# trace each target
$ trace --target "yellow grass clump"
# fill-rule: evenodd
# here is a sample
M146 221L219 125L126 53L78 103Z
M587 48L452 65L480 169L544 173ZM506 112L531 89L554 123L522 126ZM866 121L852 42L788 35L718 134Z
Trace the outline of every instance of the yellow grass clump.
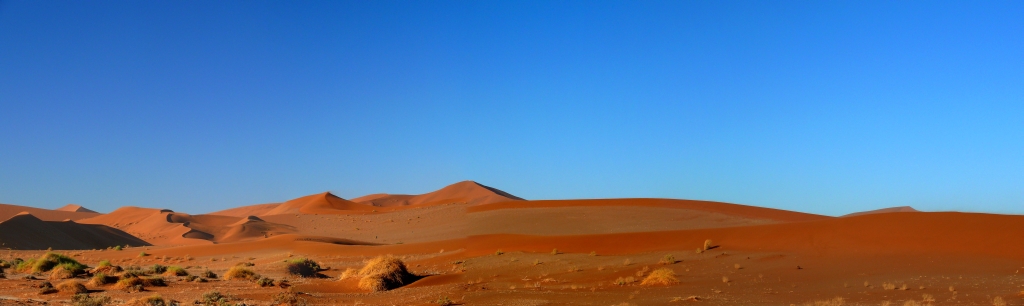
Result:
M706 251L711 249L712 245L712 240L708 239L704 241L703 247L703 251Z
M59 292L69 294L87 293L88 291L84 285L79 282L75 280L68 280L57 284L56 288Z
M396 288L406 284L406 283L413 275L408 272L404 263L400 259L390 255L376 257L369 260L365 266L358 271L358 276L362 277L359 281L358 285L361 289L373 291L384 291Z
M649 286L652 285L669 285L678 283L678 280L675 276L674 271L668 268L661 268L653 271L641 282L641 285Z
M74 278L75 274L71 271L62 266L58 266L52 269L49 274L48 279L52 280L56 280L69 279Z
M125 277L117 281L114 286L115 289L124 290L130 292L136 292L141 291L144 285L143 280L137 277Z
M226 271L223 277L227 280L253 280L259 277L257 274L251 270L241 266L235 266Z

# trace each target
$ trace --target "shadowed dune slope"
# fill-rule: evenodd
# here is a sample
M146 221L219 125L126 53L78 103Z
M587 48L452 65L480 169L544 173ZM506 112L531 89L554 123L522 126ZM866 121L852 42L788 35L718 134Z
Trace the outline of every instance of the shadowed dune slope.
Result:
M420 195L403 195L373 194L357 198L352 200L353 202L380 207L407 206L422 206L452 203L463 203L473 205L486 204L510 201L522 201L523 199L498 189L483 185L473 181L463 181L445 187L436 191Z
M97 216L100 214L93 212L81 212L57 210L51 210L31 207L7 204L0 204L0 220L6 220L22 212L27 212L40 219L46 221L60 221L69 219L74 220L78 220Z
M321 193L297 198L283 203L261 215L262 216L285 214L325 214L340 213L348 211L371 211L375 208L368 205L360 204L338 197L328 192Z
M165 210L134 207L123 207L111 213L83 220L80 222L95 224L102 224L123 230L144 240L155 245L184 245L242 241L295 232L291 226L269 223L255 217L242 218L238 217L215 215L192 215Z
M684 200L640 198L630 199L599 199L577 200L544 200L507 202L469 207L466 212L473 213L504 209L539 208L566 207L590 207L613 206L653 207L674 208L705 211L746 218L772 220L783 222L798 222L828 219L832 217L783 210L727 203L707 201Z
M279 206L282 203L269 203L265 204L260 204L244 206L229 209L208 213L208 215L218 215L238 217L259 216L263 215Z
M43 221L28 213L24 213L15 216L0 223L0 247L14 249L45 249L49 248L69 250L76 249L97 249L110 247L118 245L142 246L150 245L142 240L122 231L106 226L100 225L80 224L73 221Z
M874 210L853 213L841 216L842 217L848 217L864 215L871 214L888 213L905 212L919 212L919 211L909 206L902 206L898 207L893 207Z

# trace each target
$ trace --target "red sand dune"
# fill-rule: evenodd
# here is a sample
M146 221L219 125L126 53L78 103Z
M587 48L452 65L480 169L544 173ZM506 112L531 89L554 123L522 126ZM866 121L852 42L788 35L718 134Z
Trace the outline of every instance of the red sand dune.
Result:
M60 211L79 212L90 213L97 213L97 212L86 208L80 205L74 204L69 204L55 210Z
M347 211L371 211L375 209L374 207L349 201L334 195L329 192L325 192L290 200L261 215L266 216L284 214L326 214L339 213Z
M258 216L264 215L268 212L272 210L282 203L268 203L266 204L260 204L244 206L229 209L208 213L210 215L218 215L239 217Z
M841 216L842 217L847 217L864 215L871 214L885 213L908 212L919 212L919 211L909 206L901 206L897 207L893 207L874 210L853 213Z
M101 225L80 224L73 221L43 221L29 213L22 213L0 223L0 248L19 249L44 249L49 248L69 250L92 249L106 248L118 245L144 246L149 244L120 230Z
M502 209L533 208L566 207L636 206L675 208L706 211L735 216L759 219L768 219L786 222L797 222L827 219L832 217L797 212L727 203L707 201L663 199L641 198L630 199L598 199L576 200L544 200L507 202L471 207L466 210L471 213Z
M150 243L157 245L177 245L208 244L214 242L233 242L267 237L295 232L290 226L266 222L256 217L250 217L242 218L229 216L211 215L192 215L165 210L133 207L123 207L108 214L82 220L83 223L102 224L121 229Z
M381 207L408 206L424 206L440 204L459 203L474 205L496 203L510 201L522 201L523 199L498 189L483 185L473 181L465 181L453 184L436 191L420 195L403 195L373 194L353 199L353 202Z
M31 207L7 204L0 204L0 220L5 220L14 216L22 212L27 212L40 219L46 221L59 221L69 219L74 220L78 220L97 216L99 214L94 212L81 212L58 210L51 210Z

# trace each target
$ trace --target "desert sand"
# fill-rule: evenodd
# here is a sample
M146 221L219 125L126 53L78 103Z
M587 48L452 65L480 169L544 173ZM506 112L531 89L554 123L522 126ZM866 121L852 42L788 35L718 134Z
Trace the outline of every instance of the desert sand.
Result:
M920 212L910 208L893 208L834 217L719 202L665 199L528 200L469 180L423 194L373 194L346 200L327 191L278 203L258 204L204 214L188 214L165 208L123 207L103 215L74 204L55 210L9 205L0 205L0 241L7 250L0 258L9 263L40 257L49 252L63 254L91 268L71 278L84 283L91 297L108 296L115 305L154 296L184 304L204 304L204 295L217 290L227 302L251 305L437 305L441 304L478 305L816 305L874 305L993 305L1001 301L1011 305L1023 303L1024 269L1024 216L949 212ZM0 306L70 302L72 292L48 293L37 287L55 274L11 266L0 281ZM385 254L401 260L409 272L402 283L383 291L372 291L361 285L368 276L357 273L369 260ZM164 285L147 285L135 289L89 281L98 273L101 260L130 271L164 279ZM289 270L298 259L308 259L320 266L305 275ZM229 269L248 269L266 279L226 279ZM153 265L182 267L183 273L157 272ZM119 279L131 278L124 272L110 272Z

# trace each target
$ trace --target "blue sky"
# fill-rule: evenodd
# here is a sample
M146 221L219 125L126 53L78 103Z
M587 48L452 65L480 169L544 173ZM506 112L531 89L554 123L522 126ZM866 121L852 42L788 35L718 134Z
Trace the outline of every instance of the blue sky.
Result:
M834 215L891 206L911 205L919 209L1024 213L1024 1L539 1L324 1L320 2L248 1L0 1L0 202L52 208L75 202L105 212L127 204L198 213L249 204L280 201L327 190L347 198L373 193L424 193L461 180L475 180L529 199L640 197L705 199Z

